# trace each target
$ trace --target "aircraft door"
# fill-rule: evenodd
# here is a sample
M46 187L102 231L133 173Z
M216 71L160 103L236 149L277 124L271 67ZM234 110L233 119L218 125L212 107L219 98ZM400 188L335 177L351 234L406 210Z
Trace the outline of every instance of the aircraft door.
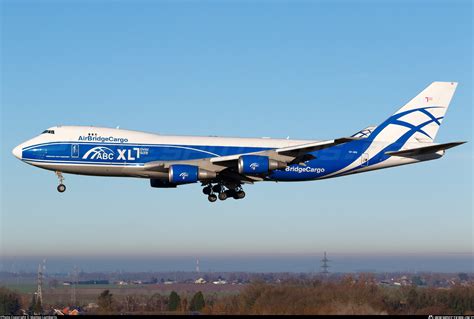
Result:
M79 156L79 144L72 144L71 147L71 157L74 158L78 158Z
M368 166L369 164L369 154L367 153L363 153L361 157L361 165L364 166Z

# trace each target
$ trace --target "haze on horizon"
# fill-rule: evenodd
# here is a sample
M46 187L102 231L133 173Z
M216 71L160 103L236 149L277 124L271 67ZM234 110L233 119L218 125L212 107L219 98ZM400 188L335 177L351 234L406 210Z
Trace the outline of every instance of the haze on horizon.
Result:
M39 263L45 262L46 268L49 273L70 273L73 268L77 267L86 272L181 272L194 272L196 268L196 262L198 258L201 271L206 272L301 272L312 273L320 271L322 254L302 255L271 255L261 256L257 255L217 256L157 256L139 257L135 256L95 257L76 256L62 257L5 257L0 264L0 271L15 272L36 272ZM394 255L328 254L331 272L442 272L446 273L473 272L473 258L471 254L417 255Z

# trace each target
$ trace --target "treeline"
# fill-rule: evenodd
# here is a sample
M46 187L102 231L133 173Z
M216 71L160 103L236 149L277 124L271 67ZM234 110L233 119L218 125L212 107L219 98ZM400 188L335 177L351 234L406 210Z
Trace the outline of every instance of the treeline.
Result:
M272 284L258 283L249 285L238 295L219 298L214 302L207 305L202 311L207 314L313 314L317 315L330 314L355 314L360 315L383 314L398 315L411 314L424 315L446 313L460 315L474 315L474 286L458 286L448 289L424 288L413 286L407 287L380 287L372 279L363 277L356 281L348 278L338 283L324 283L319 281L303 282L288 282L280 284Z
M291 280L276 284L260 282L249 284L236 295L204 294L200 291L196 293L172 292L168 294L160 294L114 295L107 289L98 296L96 308L87 310L85 306L79 308L88 313L107 314L150 314L191 313L195 312L218 315L223 314L313 314L317 315L334 314L351 314L364 315L378 314L401 315L411 314L420 315L440 314L463 315L474 315L474 285L456 285L448 289L411 286L393 287L380 287L372 277L361 275L355 280L349 276L338 282L326 282L318 280ZM7 289L0 288L0 315L9 314L19 314L20 307L31 312L37 313L27 301L18 294ZM49 305L43 308L51 310Z
M98 299L99 313L126 313L144 314L176 312L196 312L217 315L260 314L293 314L314 315L339 314L372 315L380 314L399 315L413 314L418 315L425 315L447 313L455 315L474 315L474 285L466 286L459 285L448 289L417 287L418 286L393 287L381 287L369 276L361 276L356 280L349 277L337 283L314 280L310 281L289 281L278 284L254 283L247 286L239 294L219 297L214 294L204 296L201 292L195 293L192 297L184 294L180 296L177 292L172 292L168 295L155 294L149 297L143 296L127 296L115 299L108 291L104 291Z
M19 314L19 312L21 308L21 297L15 292L3 287L0 287L0 315L12 315Z
M209 295L206 300L203 293L199 291L193 294L179 294L173 290L169 295L162 295L158 293L151 295L136 295L116 296L106 289L98 296L96 308L88 309L86 305L78 306L73 305L57 304L53 305L47 304L43 305L37 301L34 293L30 302L26 300L29 295L21 295L16 292L0 286L0 316L5 315L22 315L27 314L31 315L48 314L52 314L53 308L61 309L66 307L93 314L155 314L199 312L205 308L207 302L211 303L216 299L216 295Z
M99 295L97 303L98 307L95 313L102 314L113 314L117 313L126 314L162 314L170 312L179 312L183 313L188 312L200 312L206 307L206 301L202 292L200 291L191 296L186 294L181 297L177 292L173 291L168 295L162 295L157 293L150 296L138 295L114 296L109 290L105 290Z

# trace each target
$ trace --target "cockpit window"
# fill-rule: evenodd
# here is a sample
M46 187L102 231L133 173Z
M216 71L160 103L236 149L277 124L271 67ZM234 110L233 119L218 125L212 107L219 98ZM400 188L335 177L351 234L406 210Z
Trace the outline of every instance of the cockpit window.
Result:
M41 133L43 134L55 134L55 131L53 130L46 130Z

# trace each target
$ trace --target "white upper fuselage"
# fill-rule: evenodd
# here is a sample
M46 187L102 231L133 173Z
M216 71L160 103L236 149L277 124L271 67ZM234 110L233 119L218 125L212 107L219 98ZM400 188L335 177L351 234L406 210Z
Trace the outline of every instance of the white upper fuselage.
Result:
M95 134L102 137L110 137L126 139L128 144L159 144L182 145L232 146L253 147L278 148L313 142L317 140L299 140L263 138L247 138L229 137L207 136L181 136L163 135L139 131L114 128L87 126L55 126L47 129L56 133L52 134L41 134L19 145L18 148L25 148L33 145L50 142L77 142L79 136L89 136L89 134Z
M142 167L145 163L161 160L165 162L194 160L220 156L225 156L286 147L316 141L312 140L301 140L258 138L246 138L203 136L168 136L131 130L88 126L54 126L46 130L41 134L17 146L12 152L15 156L29 164L51 170L77 174L112 176L127 176L151 178L164 178L165 174L158 172L144 172ZM99 155L94 158L85 155L89 149L102 146L111 149L115 154L107 158ZM77 146L79 150L78 156L72 157L72 148Z

